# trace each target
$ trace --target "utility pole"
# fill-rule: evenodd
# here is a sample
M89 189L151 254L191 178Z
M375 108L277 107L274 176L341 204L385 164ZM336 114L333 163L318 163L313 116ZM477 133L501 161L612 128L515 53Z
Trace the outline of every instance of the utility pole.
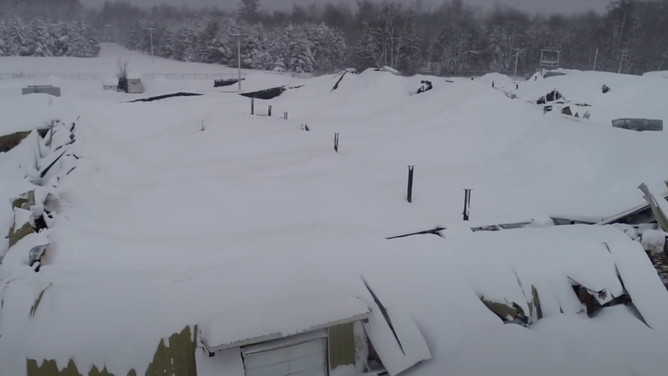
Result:
M593 67L593 71L596 71L597 59L599 50L597 47L595 54L594 64Z
M112 40L112 39L109 34L111 33L109 31L112 25L110 24L105 24L104 27L104 33L103 38L105 41L106 42L111 42Z
M516 81L517 71L518 65L518 61L519 55L521 52L521 50L517 50L516 54L515 55L515 63L514 76L513 80Z
M152 63L154 63L154 56L153 39L153 30L156 28L152 27L149 27L148 29L150 33L150 41L151 51L152 59Z
M618 74L621 74L623 63L628 57L629 52L627 51L629 50L623 50L622 52L621 50L620 64L618 72Z
M238 34L231 34L231 36L237 36L238 42L238 90L241 91L241 46L240 42L241 40L241 36L245 36L247 34L236 33Z
M544 53L544 51L545 50L541 49L541 53L539 63L539 69L542 69Z

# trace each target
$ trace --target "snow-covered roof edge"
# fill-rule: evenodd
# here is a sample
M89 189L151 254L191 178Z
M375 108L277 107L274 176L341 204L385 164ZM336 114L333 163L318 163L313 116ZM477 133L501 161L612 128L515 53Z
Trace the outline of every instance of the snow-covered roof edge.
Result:
M333 321L326 322L318 325L307 327L302 330L292 333L273 333L252 338L244 339L228 343L222 343L217 345L209 343L207 339L206 330L200 329L200 338L206 349L210 352L220 351L232 348L245 346L292 336L299 334L351 323L368 319L372 312L367 308L366 312L356 314L348 317Z

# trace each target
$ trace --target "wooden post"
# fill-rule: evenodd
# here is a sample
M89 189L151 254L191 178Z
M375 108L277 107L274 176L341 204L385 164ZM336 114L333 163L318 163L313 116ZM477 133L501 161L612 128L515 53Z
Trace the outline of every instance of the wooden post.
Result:
M334 149L338 154L339 137L339 133L335 133L334 142Z
M51 120L50 126L50 130L49 141L48 140L49 145L49 149L51 152L52 146L52 142L53 138L54 126L55 124L54 120Z
M471 193L472 189L464 189L465 191L464 207L463 216L463 220L465 221L469 221L470 215L470 207Z
M413 180L414 172L414 166L409 165L408 168L408 176L407 197L407 202L412 203Z
M271 117L272 115L272 105L269 105L268 108L268 116Z
M251 98L251 115L254 115L254 98Z

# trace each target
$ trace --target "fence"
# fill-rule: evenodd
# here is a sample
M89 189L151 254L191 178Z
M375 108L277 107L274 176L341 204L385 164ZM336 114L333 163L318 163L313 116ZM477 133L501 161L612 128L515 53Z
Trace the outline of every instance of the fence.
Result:
M288 76L294 78L308 79L316 77L316 74L312 73L287 72L269 71L264 71L265 74L278 75Z
M0 73L0 80L8 80L24 78L35 79L45 79L52 76L65 79L78 80L102 80L110 75L107 74L91 73ZM175 80L186 80L209 79L217 79L237 77L237 73L147 73L142 74L142 78L149 79L163 78Z

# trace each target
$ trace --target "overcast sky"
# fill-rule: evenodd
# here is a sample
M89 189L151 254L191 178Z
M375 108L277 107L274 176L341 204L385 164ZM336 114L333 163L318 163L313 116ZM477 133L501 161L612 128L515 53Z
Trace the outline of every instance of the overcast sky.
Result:
M490 7L497 2L517 7L519 9L532 14L538 12L546 14L557 13L571 14L572 13L590 10L603 11L610 0L465 0L466 3L477 6ZM191 7L206 6L216 6L222 9L232 9L236 7L238 0L130 0L130 2L139 6L148 7L163 3L173 5L187 5ZM329 0L261 0L262 8L267 10L288 9L294 4L306 5L313 3L325 3ZM105 0L79 0L86 5L97 6L103 4ZM424 5L436 5L442 3L444 0L422 0ZM354 4L356 0L334 0L334 2L346 2ZM414 0L403 0L402 2L409 3Z

